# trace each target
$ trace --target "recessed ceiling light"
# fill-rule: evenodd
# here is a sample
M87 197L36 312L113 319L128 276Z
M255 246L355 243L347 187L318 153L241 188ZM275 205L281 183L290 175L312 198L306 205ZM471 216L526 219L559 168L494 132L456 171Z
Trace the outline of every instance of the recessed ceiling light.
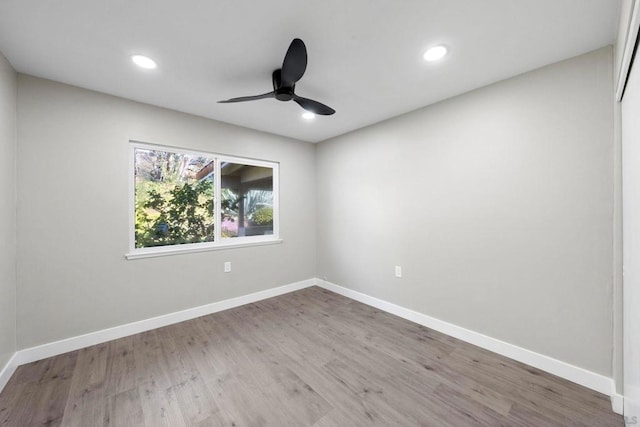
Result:
M437 46L435 46L428 49L424 54L424 60L428 61L429 62L436 61L441 59L446 55L448 50L445 46L441 45Z
M133 55L131 58L133 62L137 65L142 68L149 69L155 69L157 66L156 62L152 59L148 57L141 55Z
M302 117L307 120L311 120L315 118L315 114L311 112L307 111L302 114Z

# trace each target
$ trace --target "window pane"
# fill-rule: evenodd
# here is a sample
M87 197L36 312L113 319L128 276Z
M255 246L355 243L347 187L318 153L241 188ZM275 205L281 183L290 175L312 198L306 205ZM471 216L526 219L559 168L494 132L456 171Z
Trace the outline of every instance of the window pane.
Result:
M221 167L221 238L229 238L273 234L273 168L222 162Z
M213 157L204 157L151 149L135 148L135 248L206 242L214 241L214 218L213 207L215 162Z

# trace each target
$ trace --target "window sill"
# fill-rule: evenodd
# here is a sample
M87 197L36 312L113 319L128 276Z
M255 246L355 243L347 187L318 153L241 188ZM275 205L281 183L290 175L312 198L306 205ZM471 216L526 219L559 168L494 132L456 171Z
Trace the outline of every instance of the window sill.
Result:
M128 260L131 260L167 256L183 254L204 252L238 248L243 247L259 246L279 244L284 241L281 239L270 239L268 240L262 240L220 244L208 246L203 246L203 244L165 247L141 249L127 253L124 257Z

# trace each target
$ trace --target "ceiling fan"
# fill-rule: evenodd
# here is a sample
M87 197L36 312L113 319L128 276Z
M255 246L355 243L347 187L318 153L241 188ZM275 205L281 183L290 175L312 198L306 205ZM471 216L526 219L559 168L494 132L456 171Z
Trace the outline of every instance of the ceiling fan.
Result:
M299 96L294 93L295 85L304 75L307 65L307 54L306 47L302 40L296 38L291 43L288 49L283 62L282 68L274 71L272 77L273 91L260 95L240 97L217 101L220 103L230 103L250 101L269 98L274 98L281 101L288 101L292 100L297 103L305 110L318 115L331 115L335 113L335 110L317 101Z

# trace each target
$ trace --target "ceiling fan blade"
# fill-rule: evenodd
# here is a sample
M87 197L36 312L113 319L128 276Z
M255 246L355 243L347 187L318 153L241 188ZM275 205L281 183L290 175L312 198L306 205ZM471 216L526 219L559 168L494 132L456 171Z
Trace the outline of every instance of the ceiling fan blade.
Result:
M275 92L271 92L259 95L233 98L227 100L223 100L217 102L219 103L230 103L241 102L250 101L269 98L274 98L275 96Z
M302 78L306 70L307 64L307 52L306 47L302 40L296 38L291 43L285 56L282 67L281 76L281 82L282 86L290 87Z
M298 104L304 109L315 114L320 115L331 115L335 113L335 110L319 102L306 98L300 97L296 95L293 99Z

